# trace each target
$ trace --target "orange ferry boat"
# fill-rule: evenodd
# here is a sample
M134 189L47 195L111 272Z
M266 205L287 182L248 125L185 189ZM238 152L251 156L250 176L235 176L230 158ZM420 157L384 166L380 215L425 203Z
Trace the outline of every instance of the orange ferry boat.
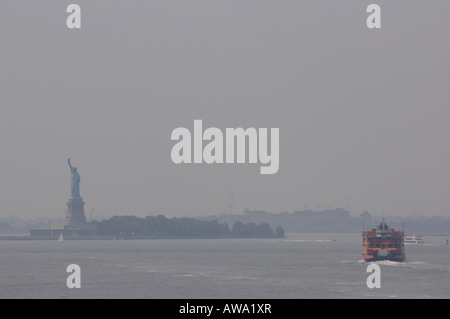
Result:
M369 230L362 233L363 237L363 250L362 254L365 261L389 260L392 261L405 261L404 235L404 231L398 231L388 226L383 220L376 229Z

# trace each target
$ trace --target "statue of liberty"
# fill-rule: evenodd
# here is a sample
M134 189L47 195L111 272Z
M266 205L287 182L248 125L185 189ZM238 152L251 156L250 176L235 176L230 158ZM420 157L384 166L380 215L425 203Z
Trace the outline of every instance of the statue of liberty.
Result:
M80 185L79 187L80 181L80 176L78 172L77 173L77 168L73 167L70 162L70 158L68 158L68 163L70 167L71 173L71 198L74 199L74 198L79 199L81 198L80 193Z

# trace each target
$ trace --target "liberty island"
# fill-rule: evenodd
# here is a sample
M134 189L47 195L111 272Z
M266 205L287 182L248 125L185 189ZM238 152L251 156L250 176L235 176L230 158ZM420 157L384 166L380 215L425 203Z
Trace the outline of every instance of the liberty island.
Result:
M30 236L4 236L0 239L28 240L57 239L59 243L65 239L129 239L194 238L275 238L284 237L284 231L280 226L274 230L266 222L259 225L251 224L235 223L231 229L228 224L215 221L203 221L193 218L176 218L168 219L162 215L156 216L148 216L141 218L134 216L114 216L105 220L87 222L84 210L85 203L81 195L80 188L81 177L77 168L72 165L69 157L67 161L70 171L70 196L66 204L65 221L64 225L38 229L30 229Z
M270 225L264 222L259 225L253 223L245 224L237 222L230 228L228 224L216 221L204 221L193 218L167 218L162 215L156 216L148 216L141 218L134 216L114 216L105 220L87 222L84 210L85 203L80 192L80 186L81 178L77 168L73 166L69 157L67 161L70 169L70 196L66 204L65 221L63 225L48 228L30 229L30 236L0 236L2 240L27 240L58 239L59 243L66 239L151 239L174 238L180 239L195 238L277 238L284 237L284 230L279 226L274 231Z

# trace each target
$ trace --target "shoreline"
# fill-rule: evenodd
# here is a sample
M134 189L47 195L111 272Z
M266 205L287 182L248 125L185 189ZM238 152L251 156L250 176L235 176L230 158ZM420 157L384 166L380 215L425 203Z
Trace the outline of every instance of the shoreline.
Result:
M171 236L165 237L164 236L158 237L152 237L130 236L109 236L105 237L97 236L72 236L68 237L64 237L64 241L77 240L147 240L170 239L178 240L181 239L271 239L284 238L286 237L270 236L219 236L214 236L204 237L200 236L184 237ZM13 240L21 240L25 241L32 240L53 240L55 241L59 238L55 236L51 237L43 236L25 236L27 235L17 236L12 235L10 236L0 236L0 240L6 240L4 241Z

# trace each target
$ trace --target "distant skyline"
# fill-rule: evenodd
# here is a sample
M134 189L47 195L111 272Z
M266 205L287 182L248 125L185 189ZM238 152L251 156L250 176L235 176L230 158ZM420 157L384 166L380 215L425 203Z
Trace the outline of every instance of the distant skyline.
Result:
M94 209L93 216L133 215L140 216L163 214L168 217L212 215L230 211L239 214L246 208L271 212L344 208L356 217L365 210L374 215L410 216L450 216L450 23L448 17L450 2L396 1L376 1L382 9L382 29L370 30L366 25L368 1L211 1L75 1L82 9L81 29L69 30L66 26L66 8L69 2L39 1L9 1L0 3L0 217L63 217L70 194L70 170L66 162L69 157L81 176L80 195L84 200L86 217ZM260 175L260 164L174 164L171 159L171 131L180 126L192 130L195 119L202 120L204 128L279 128L279 171L272 175Z

